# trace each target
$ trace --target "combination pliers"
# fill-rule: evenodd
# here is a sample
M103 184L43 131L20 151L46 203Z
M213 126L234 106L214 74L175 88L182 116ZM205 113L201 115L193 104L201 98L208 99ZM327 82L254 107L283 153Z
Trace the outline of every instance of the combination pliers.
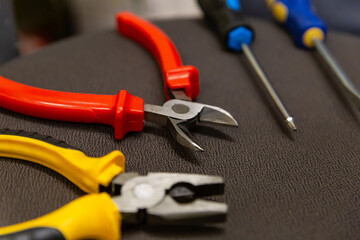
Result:
M189 129L199 123L210 123L237 126L237 122L227 111L218 107L192 102L199 94L199 72L194 66L183 66L182 61L176 48L170 39L158 28L152 24L128 12L122 12L117 15L117 28L120 33L138 42L152 53L161 67L164 79L165 91L168 99L175 98L166 102L163 106L144 104L143 99L133 96L123 89L118 95L101 95L63 92L48 90L32 87L12 81L0 76L0 107L20 113L36 117L65 121L89 123L99 123L112 125L115 129L115 139L122 139L128 131L142 131L145 120L169 127L172 135L178 143L190 149L200 151L204 150L192 139Z
M42 217L27 222L0 228L0 239L103 239L120 239L121 222L133 224L141 223L152 224L201 224L226 221L227 207L226 203L203 200L198 197L224 193L224 180L220 177L203 175L176 173L152 173L142 176L136 173L124 173L125 158L120 151L114 151L105 156L98 158L89 157L79 150L75 150L63 142L37 134L22 131L0 130L0 156L21 159L41 164L60 173L88 194L75 200L59 209Z

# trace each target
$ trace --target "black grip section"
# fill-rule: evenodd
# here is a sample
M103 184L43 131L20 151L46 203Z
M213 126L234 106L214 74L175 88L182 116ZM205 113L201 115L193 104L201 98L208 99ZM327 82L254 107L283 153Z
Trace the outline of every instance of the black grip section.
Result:
M234 11L228 7L225 0L198 0L198 3L204 14L207 21L210 25L216 32L225 48L228 48L228 36L229 32L239 27L244 27L250 30L254 33L254 32L250 25L246 21L241 11Z
M53 228L39 227L37 228L33 228L14 233L9 234L0 236L0 240L65 240L65 238L62 234L61 232Z
M0 129L0 134L3 135L12 135L26 137L42 141L59 147L70 149L77 149L73 147L64 142L65 141L58 140L49 136L42 135L35 132L29 132L22 130L1 129Z

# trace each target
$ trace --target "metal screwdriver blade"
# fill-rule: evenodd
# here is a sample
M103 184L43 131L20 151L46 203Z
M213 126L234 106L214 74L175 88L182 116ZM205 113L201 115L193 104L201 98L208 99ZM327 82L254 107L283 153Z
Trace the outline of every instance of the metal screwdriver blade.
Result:
M336 77L338 81L338 86L342 87L350 98L356 105L359 111L360 111L360 93L359 91L341 68L335 59L330 53L323 42L323 41L317 39L313 39L313 41L315 48L318 52L322 58L323 60L327 65L329 69L333 72Z
M249 45L243 44L242 47L244 54L251 65L254 71L257 75L269 96L272 99L273 105L276 109L275 109L279 116L282 121L282 124L286 123L285 124L287 129L288 129L293 132L297 130L293 117L291 117L282 102L273 88L269 80L259 64L248 46Z

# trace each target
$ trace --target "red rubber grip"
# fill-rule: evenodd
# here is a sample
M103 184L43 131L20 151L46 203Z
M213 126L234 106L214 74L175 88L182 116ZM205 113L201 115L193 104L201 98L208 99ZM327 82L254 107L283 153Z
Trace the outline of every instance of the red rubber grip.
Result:
M64 92L42 89L29 86L15 82L0 76L0 107L16 112L27 115L42 118L64 121L88 123L98 123L112 125L115 129L115 139L122 139L127 132L134 131L141 131L144 123L144 103L143 99L131 95L127 91L123 90L117 95L104 95Z
M168 99L170 98L169 96L168 89L184 89L186 95L193 100L199 95L199 74L197 68L193 66L183 66L179 53L174 45L167 35L158 28L146 20L142 19L131 13L127 12L122 12L117 15L117 23L118 31L125 36L130 38L136 41L146 48L154 56L161 66L164 78L165 92Z

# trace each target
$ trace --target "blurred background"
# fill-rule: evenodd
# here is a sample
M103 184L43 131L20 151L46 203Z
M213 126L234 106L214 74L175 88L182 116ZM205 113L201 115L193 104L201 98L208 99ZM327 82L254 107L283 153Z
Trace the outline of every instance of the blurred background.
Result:
M5 62L21 54L26 54L59 40L77 34L82 34L87 32L96 31L114 26L114 17L117 12L124 10L128 10L145 18L154 20L163 19L190 18L201 18L201 13L197 5L196 0L38 0L34 1L24 0L0 0L0 64ZM355 34L360 34L360 0L313 0L313 4L321 18L323 18L330 28L336 30L349 32ZM264 0L242 0L241 3L245 14L271 20L270 12L268 11Z

